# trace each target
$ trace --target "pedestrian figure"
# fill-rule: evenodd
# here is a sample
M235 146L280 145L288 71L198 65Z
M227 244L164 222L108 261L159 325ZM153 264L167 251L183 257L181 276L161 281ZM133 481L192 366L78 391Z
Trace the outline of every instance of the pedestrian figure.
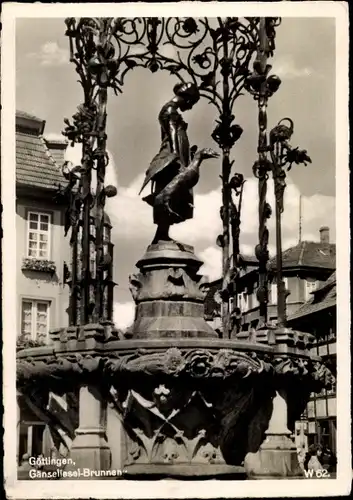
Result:
M314 444L310 446L305 458L304 463L304 469L307 470L312 470L316 471L324 468L321 462L322 451L322 447L323 446Z

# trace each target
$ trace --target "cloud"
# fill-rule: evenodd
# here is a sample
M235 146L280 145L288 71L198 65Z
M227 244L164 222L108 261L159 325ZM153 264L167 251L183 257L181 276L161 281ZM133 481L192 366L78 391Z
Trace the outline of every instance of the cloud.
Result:
M221 274L222 262L222 253L220 248L215 246L210 246L198 254L199 258L205 263L200 269L200 274L208 277L209 281L213 281L219 278Z
M118 245L124 243L131 248L152 239L155 229L152 219L152 210L138 194L144 178L144 173L137 176L127 187L118 185L117 171L113 156L109 152L109 163L107 169L106 184L112 184L118 187L118 196L106 200L106 210L112 222L112 239ZM220 276L222 262L221 251L215 244L217 237L221 232L220 208L221 204L221 188L218 188L203 194L196 194L194 201L195 206L193 219L171 227L170 235L179 241L193 245L196 252L204 263L200 271L212 280ZM329 225L334 236L335 228L335 198L318 194L310 196L302 196L302 240L319 241L319 228L323 225ZM257 243L258 235L258 181L254 177L246 179L244 188L241 221L241 233L240 242L241 252L246 255L254 255L254 248ZM285 208L282 218L283 249L293 246L299 241L299 207L300 193L298 188L288 176L284 202ZM269 250L271 255L275 255L275 223L274 210L275 204L273 180L268 180L267 199L273 209L273 216L267 221L270 233ZM67 148L66 159L76 164L81 161L81 145Z
M311 196L302 196L302 240L313 241L319 241L319 228L324 225L330 226L331 232L331 241L335 241L335 198L318 194ZM240 244L240 251L245 255L254 256L254 248L257 243L258 213L257 198L257 181L253 179L248 179L244 187ZM296 245L299 240L299 207L300 193L296 185L288 177L287 182L287 189L285 193L285 210L282 216L282 242L283 250ZM200 271L209 276L211 281L220 277L222 267L221 250L213 243L198 254L204 263ZM269 249L270 255L274 256L276 252L275 241L275 219L274 214L268 221L268 226L270 233ZM268 185L267 200L274 209L275 205L273 181L269 180ZM205 194L202 201L203 206L209 206L210 211L217 208L212 203L212 195L209 205ZM199 233L193 233L193 239L200 237ZM210 234L215 234L210 227Z
M68 145L65 151L64 157L64 161L70 162L73 166L80 165L82 157L82 144L74 144L74 146ZM109 150L107 150L108 159L108 163L106 169L105 181L105 185L111 184L118 188L118 182L117 169L114 160L113 156ZM49 134L45 137L50 140L51 139L60 138L58 134ZM110 204L110 200L108 198L107 203L107 211L109 211ZM93 176L93 185L94 183L94 174ZM63 136L61 136L62 141Z
M303 67L298 66L296 62L292 59L286 57L286 59L282 58L277 58L279 59L273 61L273 66L272 73L280 77L284 77L287 79L293 79L313 76L314 73L317 74L313 69L305 66Z
M219 213L221 202L221 187L205 193L195 195L194 204L194 219L172 227L171 236L180 241L191 244L195 247L195 252L204 263L199 271L211 281L221 277L222 261L221 249L215 245L217 236L221 231L221 223ZM302 204L302 240L319 241L319 228L325 224L331 228L331 241L335 241L335 197L318 194L300 197L300 191L288 175L284 202L285 208L282 218L282 244L284 250L299 243L299 199ZM138 194L145 175L140 173L128 186L118 186L118 196L107 200L106 208L113 226L112 238L116 243L132 249L151 240L156 228L152 221L152 210ZM243 255L253 256L255 246L258 241L258 180L252 177L247 179L244 187L241 223L240 249ZM133 323L135 304L131 301L116 302L114 308L114 319L118 327L124 329ZM269 249L271 257L275 255L275 222L274 209L275 205L273 180L268 180L267 200L273 208L273 215L268 221L268 227L270 232ZM114 160L110 154L110 172L117 179Z
M163 56L170 59L177 59L178 52L176 48L170 43L164 43L159 46L159 48L158 52ZM131 56L135 55L138 56L142 54L145 54L146 50L144 46L140 43L135 45L130 45L128 48L128 54Z
M221 192L219 188L203 194L196 194L194 202L195 207L193 219L172 227L171 236L179 241L193 245L200 258L204 261L204 265L200 271L212 280L220 276L221 270L221 251L215 244L217 236L221 233L221 223L219 213L221 202ZM124 239L134 245L134 242L150 240L154 233L155 227L152 222L152 209L137 195L145 176L141 174L127 187L119 187L118 196L109 200L110 205L108 211L113 224L113 235L118 241ZM329 225L334 236L335 230L335 198L318 194L311 196L302 196L302 239L318 241L319 235L319 228L323 225ZM254 178L248 178L244 187L241 223L241 236L240 240L241 252L246 255L254 255L254 248L257 243L258 234L258 181ZM283 250L297 244L299 236L299 205L300 193L298 187L287 176L287 188L285 192L285 208L282 219ZM274 210L275 204L273 180L268 180L267 200L273 208L273 215L268 221L268 226L270 233L269 250L271 255L275 255L275 221Z
M127 302L123 303L115 302L113 310L113 319L116 327L122 330L124 330L132 324L134 320L135 306L134 302Z
M196 194L194 201L194 218L171 228L171 236L177 239L194 245L201 242L204 248L212 246L221 230L221 223L219 213L221 202L221 192L219 188L203 194ZM120 187L117 197L112 199L112 208L118 223L115 228L116 234L132 239L144 239L153 232L152 209L137 195L145 176L141 174L127 187ZM319 226L325 224L334 229L335 225L335 201L334 197L317 194L302 197L303 236L312 237L318 233ZM254 177L246 180L243 194L242 221L241 228L243 244L249 245L249 237L255 245L258 222L258 182ZM299 201L300 193L298 188L288 176L285 194L285 209L282 219L283 233L284 239L289 241L293 236L293 230L299 226ZM274 208L274 193L273 180L268 180L267 200ZM268 222L269 228L273 230L275 226L274 214Z
M69 63L69 51L60 47L56 42L45 42L40 48L39 52L31 53L28 54L28 57L39 61L40 65L45 66L58 66Z

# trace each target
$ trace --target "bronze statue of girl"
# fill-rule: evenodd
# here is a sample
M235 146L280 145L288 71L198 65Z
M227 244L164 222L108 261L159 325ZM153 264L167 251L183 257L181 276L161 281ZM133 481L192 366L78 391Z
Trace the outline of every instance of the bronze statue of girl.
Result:
M159 121L161 129L161 149L153 159L147 171L140 193L151 180L152 193L142 199L153 207L153 213L154 223L158 226L154 240L154 244L161 240L166 241L170 240L169 233L169 226L193 218L193 191L191 186L195 185L198 179L198 168L202 158L214 156L203 154L199 153L200 160L197 166L197 177L196 181L191 169L189 179L180 179L177 188L177 196L171 196L171 189L167 205L155 201L167 186L171 186L171 182L190 166L191 156L194 148L190 148L187 132L187 125L178 111L190 110L201 99L197 86L192 83L181 83L174 86L174 97L163 106L159 114ZM190 175L193 175L191 183Z

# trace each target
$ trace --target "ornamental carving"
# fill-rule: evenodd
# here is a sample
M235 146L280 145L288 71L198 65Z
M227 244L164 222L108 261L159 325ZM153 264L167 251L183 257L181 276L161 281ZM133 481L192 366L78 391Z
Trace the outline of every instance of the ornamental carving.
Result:
M223 349L215 353L205 349L191 350L184 352L176 348L171 348L164 352L149 354L137 353L129 358L125 358L123 363L121 359L108 361L105 368L106 373L122 373L127 376L130 373L137 373L155 375L162 374L176 377L180 376L184 377L187 376L192 379L207 378L220 378L224 379L233 376L244 378L264 372L268 373L271 369L271 365L258 358L254 353L250 355L229 350Z
M329 369L320 361L314 361L309 358L299 358L291 357L286 355L286 356L275 357L272 362L276 374L282 376L289 377L295 377L298 382L306 380L313 386L313 391L320 387L330 388L334 382L335 378Z
M181 389L176 386L160 384L150 390L138 391L130 390L123 404L117 403L117 409L124 419L124 425L128 434L128 464L147 464L156 463L169 465L178 464L225 464L219 445L217 435L214 431L217 425L217 417L210 402L206 400L202 392L194 389Z
M316 386L329 387L334 381L334 377L331 372L322 362L301 357L292 357L287 355L271 357L267 355L261 355L254 352L242 352L230 349L180 349L175 347L156 352L150 349L140 349L129 355L125 354L93 355L70 354L59 356L49 353L41 359L26 358L17 360L17 382L18 388L24 391L28 388L40 385L49 390L56 390L62 393L69 386L78 386L85 381L93 381L96 385L98 374L101 385L115 385L115 381L123 380L128 384L129 374L162 375L176 377L187 377L194 380L203 379L227 379L234 376L239 380L262 374L267 376L296 377L301 380L311 381Z
M222 348L197 349L172 347L168 349L148 348L135 349L130 353L116 351L110 355L93 355L70 354L57 356L47 347L41 359L18 359L17 388L30 403L33 410L46 423L60 446L69 449L72 437L72 429L68 427L65 418L58 419L48 405L50 394L54 393L58 395L71 392L85 385L93 386L116 412L122 421L126 434L126 465L201 465L210 464L239 466L248 452L256 453L264 439L272 411L272 401L276 386L283 386L294 396L289 398L288 409L289 427L303 408L311 391L331 382L333 376L321 362L307 358L292 357L288 355L272 356L268 353L245 352ZM300 398L296 397L298 384L301 384Z
M208 285L208 279L190 268L172 266L168 268L152 269L149 271L145 270L136 274L130 275L129 280L129 287L133 298L135 302L139 302L154 299L166 300L175 299L181 299L185 300L192 299L202 301L207 293Z

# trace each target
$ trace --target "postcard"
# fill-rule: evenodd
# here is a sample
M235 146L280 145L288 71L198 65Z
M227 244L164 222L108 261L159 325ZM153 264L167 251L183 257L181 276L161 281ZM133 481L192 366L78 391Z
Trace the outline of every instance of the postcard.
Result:
M80 498L204 498L332 496L348 494L351 482L350 413L350 346L348 108L348 4L326 2L222 2L42 4L4 3L2 20L1 89L2 96L1 161L2 245L5 491L11 499Z

